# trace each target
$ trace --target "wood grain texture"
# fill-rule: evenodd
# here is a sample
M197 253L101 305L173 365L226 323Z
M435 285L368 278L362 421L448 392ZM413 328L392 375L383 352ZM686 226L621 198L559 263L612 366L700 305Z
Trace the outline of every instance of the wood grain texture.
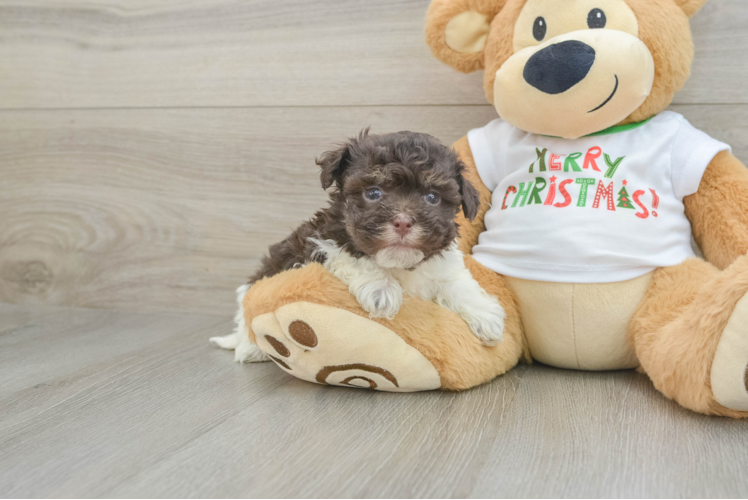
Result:
M138 314L78 309L0 305L0 378L13 381L0 387L0 497L653 497L744 497L748 494L746 437L748 422L705 417L688 412L657 394L645 376L632 372L588 373L522 366L484 386L462 393L391 394L313 385L291 377L270 363L240 366L231 362L231 354L209 346L205 337L227 331L230 320L208 316L161 313Z
M748 422L702 417L662 398L644 376L632 372L584 373L522 366L489 384L464 393L385 394L317 386L292 378L272 364L240 366L231 362L231 354L209 346L206 338L230 332L235 289L255 267L262 252L325 202L313 158L369 124L375 133L407 129L429 132L449 143L497 116L483 98L481 74L461 75L435 61L424 44L422 30L427 0L0 0L0 497L748 497ZM732 145L737 156L748 162L748 45L746 0L712 0L692 22L697 47L693 76L673 106L697 127Z
M517 497L662 498L742 497L748 494L748 481L745 474L748 463L745 442L748 422L709 417L688 411L656 392L647 377L632 371L600 373L569 371L543 368L528 370L524 377L513 406L505 418L505 425L513 430L514 438L492 449L470 494L482 498L505 496ZM501 471L503 481L490 478L491 471Z
M485 104L480 73L464 76L433 59L424 41L423 22L429 0L399 0L382 3L368 0L190 0L0 0L0 108L183 107L230 106L292 106ZM697 57L690 82L676 98L676 103L748 103L748 66L746 62L748 10L744 0L712 0L693 21Z
M369 123L375 133L407 129L430 132L448 143L496 117L491 106L447 107L282 108L271 109L0 111L0 184L0 302L33 304L38 303L129 310L167 310L230 315L234 306L233 291L254 270L269 245L284 238L290 230L324 204L325 195L319 184L314 158ZM677 106L697 127L733 144L737 156L748 159L748 106Z

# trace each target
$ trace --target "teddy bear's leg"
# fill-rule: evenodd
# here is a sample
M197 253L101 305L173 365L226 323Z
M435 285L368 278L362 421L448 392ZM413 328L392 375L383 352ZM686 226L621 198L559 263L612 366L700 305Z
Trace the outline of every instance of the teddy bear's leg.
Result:
M743 256L723 271L700 259L690 259L679 265L657 270L645 298L630 322L630 335L643 371L647 373L658 390L685 407L701 413L739 418L748 417L748 381L746 373L748 366L748 256Z
M502 277L483 267L468 256L466 265L488 293L498 297L507 314L503 341L495 347L485 347L459 316L432 302L407 297L395 319L371 318L359 305L346 286L316 263L256 282L246 294L244 305L249 337L279 366L289 374L316 383L360 387L399 392L436 389L461 390L486 382L514 367L523 356L527 356L518 309L514 296L504 284Z

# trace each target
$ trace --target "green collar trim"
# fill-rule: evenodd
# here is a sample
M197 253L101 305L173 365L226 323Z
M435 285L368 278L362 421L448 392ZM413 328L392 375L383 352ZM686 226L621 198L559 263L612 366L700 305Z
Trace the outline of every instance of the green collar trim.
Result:
M598 132L597 132L583 136L583 138L588 137L592 137L612 134L629 131L640 127L644 125L650 121L655 117L653 116L643 121L629 124L613 126ZM557 136L551 136L539 134L544 137L555 138L561 138Z
M624 132L638 128L644 125L653 119L655 117L651 117L643 121L629 124L613 126L598 132L590 134L584 137L590 137L606 135L617 133Z

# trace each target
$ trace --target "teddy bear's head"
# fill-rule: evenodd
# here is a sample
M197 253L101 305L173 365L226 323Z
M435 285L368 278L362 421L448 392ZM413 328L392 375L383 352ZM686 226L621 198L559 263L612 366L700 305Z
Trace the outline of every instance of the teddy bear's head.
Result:
M485 69L484 85L486 96L504 120L528 132L574 139L615 125L642 121L664 110L688 78L693 58L693 48L689 20L707 0L433 0L428 11L426 29L427 41L436 57L459 71L466 72Z

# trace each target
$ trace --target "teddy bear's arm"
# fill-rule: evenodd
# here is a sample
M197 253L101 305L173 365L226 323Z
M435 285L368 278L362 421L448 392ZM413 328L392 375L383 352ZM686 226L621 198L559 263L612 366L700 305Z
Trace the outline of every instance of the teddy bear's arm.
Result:
M725 151L718 154L712 161L706 170L697 192L684 199L686 214L692 225L694 238L706 259L721 269L725 269L737 258L748 253L748 169L735 157L730 153Z
M473 184L478 191L480 200L480 206L477 215L472 222L466 219L462 211L458 213L457 220L460 230L459 247L462 252L466 254L470 254L473 248L478 242L479 235L485 230L484 217L490 206L492 199L492 193L483 183L477 170L469 144L467 137L466 135L453 144L455 150L466 167L464 177Z

